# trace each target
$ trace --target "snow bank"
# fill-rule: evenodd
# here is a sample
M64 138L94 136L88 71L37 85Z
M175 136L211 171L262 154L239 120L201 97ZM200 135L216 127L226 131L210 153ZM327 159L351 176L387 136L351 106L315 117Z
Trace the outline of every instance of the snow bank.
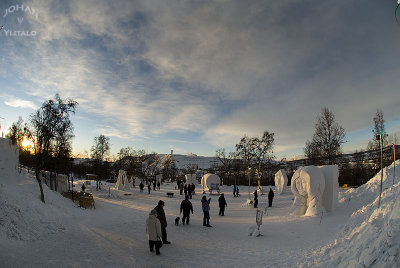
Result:
M400 188L399 177L397 176L396 184L392 186L393 180L393 165L383 170L383 189L380 207L378 208L379 193L381 176L380 172L366 184L356 189L352 189L343 193L339 204L346 207L356 203L362 207L352 214L349 222L341 227L342 231L338 234L338 238L327 245L319 249L317 256L313 256L300 267L310 267L319 266L322 262L325 267L399 267L400 259L400 200L399 196ZM396 175L400 171L400 167L396 167ZM399 160L396 165L400 165Z
M275 180L274 178L277 193L280 194L281 194L285 192L288 180L285 170L281 169L275 175Z
M203 186L204 190L205 191L209 191L211 189L211 185L214 184L216 184L218 187L220 183L220 179L219 176L215 174L208 173L204 175L201 180L201 185Z
M325 187L325 179L321 169L315 166L307 166L305 167L301 167L293 174L291 184L291 190L295 197L291 210L292 215L320 216L324 213L324 209L322 205L322 197Z

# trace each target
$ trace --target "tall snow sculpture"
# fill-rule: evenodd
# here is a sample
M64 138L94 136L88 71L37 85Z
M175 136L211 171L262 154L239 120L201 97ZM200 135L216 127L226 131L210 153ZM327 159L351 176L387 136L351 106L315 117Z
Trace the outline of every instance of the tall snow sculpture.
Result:
M12 144L12 143L10 139L0 138L0 171L4 176L3 175L4 178L9 177L11 177L16 174L19 164L19 150L17 146Z
M285 170L281 169L275 175L275 183L276 189L279 195L280 194L285 193L288 180Z
M123 170L119 170L119 172L116 184L115 185L115 189L118 190L119 190L121 185L122 183L122 187L125 188L128 186L128 179L126 173L127 172Z
M291 209L291 215L320 216L324 211L322 204L322 196L324 192L325 186L325 179L321 169L315 166L307 166L305 167L301 167L293 174L291 182L291 192L295 195L295 199Z
M329 165L325 166L321 166L317 167L320 168L324 175L325 179L325 189L322 198L322 203L326 211L329 212L334 211L337 206L338 202L339 184L338 185L339 170L337 165Z
M213 184L217 186L215 187L219 187L220 183L220 179L218 175L214 174L208 173L204 175L201 180L201 184L203 187L204 191L208 191L211 189L211 185Z
M186 184L188 184L188 185L193 183L194 184L196 185L197 183L196 174L186 174L185 176Z
M162 174L158 174L157 176L156 174L156 180L157 184L159 181L161 184L163 177L163 175Z

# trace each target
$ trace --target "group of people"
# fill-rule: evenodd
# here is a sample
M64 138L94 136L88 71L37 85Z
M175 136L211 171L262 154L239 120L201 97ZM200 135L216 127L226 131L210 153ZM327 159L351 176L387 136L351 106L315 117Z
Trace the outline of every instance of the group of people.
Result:
M147 183L148 194L152 193L151 192L151 186L153 183L153 190L156 190L156 186L157 187L159 191L160 189L160 185L161 187L160 181L157 181L156 183L155 179L153 182L149 181L148 185ZM141 181L141 183L139 185L140 192L143 192L144 186L143 181Z
M233 196L235 197L239 197L240 196L239 191L239 186L235 184L234 183L233 190Z
M150 212L149 216L146 221L146 231L147 237L149 241L149 247L151 252L154 252L154 247L158 256L160 253L160 249L163 244L170 244L171 242L167 240L167 233L166 229L167 225L167 222L164 210L164 206L165 204L163 200L160 200L155 208ZM182 222L183 225L188 225L190 221L190 214L193 214L193 205L189 199L189 195L185 195L185 199L181 202L180 209L180 214L183 213ZM210 208L211 198L207 198L204 194L201 200L203 215L203 227L212 227L210 224ZM221 193L218 199L219 207L219 216L224 216L225 210L227 203L225 197L223 193ZM273 206L272 205L272 201L274 197L274 193L271 187L268 195L269 203L269 207ZM254 193L254 207L257 208L258 204L258 194L256 190ZM239 188L235 185L236 187L235 191ZM235 197L239 195L235 192L236 193ZM175 219L179 221L179 218Z
M270 207L272 206L272 202L274 197L274 193L271 187L268 194L269 207ZM254 200L253 205L254 203L254 208L257 208L258 206L258 194L257 189L256 192L255 190L253 194L254 196Z
M193 183L190 184L186 183L184 185L182 181L178 181L177 184L178 188L180 192L180 195L183 195L183 192L185 196L188 195L189 199L192 199L192 196L195 192L195 184Z

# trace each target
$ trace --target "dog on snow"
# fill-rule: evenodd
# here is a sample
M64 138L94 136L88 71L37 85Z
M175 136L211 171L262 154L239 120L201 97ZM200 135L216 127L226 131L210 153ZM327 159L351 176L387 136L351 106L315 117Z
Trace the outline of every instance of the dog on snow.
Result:
M175 225L178 226L179 225L180 217L176 217L175 220Z

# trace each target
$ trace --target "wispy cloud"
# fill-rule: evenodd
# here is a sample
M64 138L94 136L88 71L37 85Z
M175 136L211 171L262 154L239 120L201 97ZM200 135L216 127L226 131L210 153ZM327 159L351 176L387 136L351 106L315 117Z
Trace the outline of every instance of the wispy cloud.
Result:
M18 98L14 98L12 97L10 98L4 102L7 105L16 108L28 108L36 110L37 108L37 106L31 101L23 100Z

